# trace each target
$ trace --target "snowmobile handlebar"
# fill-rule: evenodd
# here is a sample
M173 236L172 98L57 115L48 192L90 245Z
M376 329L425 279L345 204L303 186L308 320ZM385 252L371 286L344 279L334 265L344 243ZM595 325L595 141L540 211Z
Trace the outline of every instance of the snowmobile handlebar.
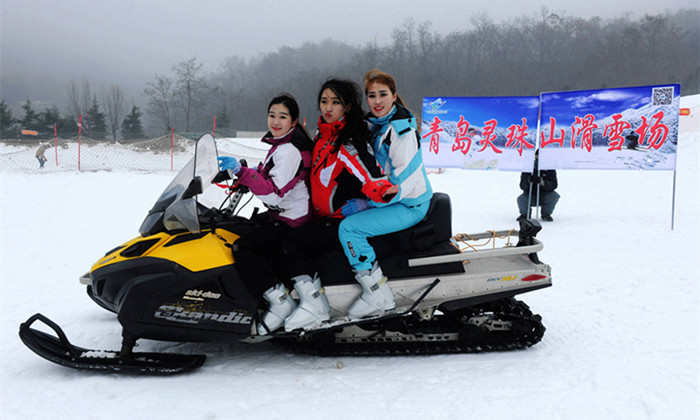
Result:
M222 170L224 171L219 171L217 175L213 178L211 182L221 188L228 189L227 193L230 195L236 192L240 192L244 194L250 191L248 187L239 183L238 181L229 170ZM242 167L247 167L247 162L245 159L241 159L240 162ZM223 184L223 182L229 180L233 180L233 185Z

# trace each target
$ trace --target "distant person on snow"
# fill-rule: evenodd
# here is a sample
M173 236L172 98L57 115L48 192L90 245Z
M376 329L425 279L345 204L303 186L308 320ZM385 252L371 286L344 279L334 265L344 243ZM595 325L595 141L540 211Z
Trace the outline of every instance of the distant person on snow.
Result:
M639 145L639 135L633 131L624 138L628 141L626 148L629 149L636 150Z
M48 143L42 143L38 148L36 151L35 156L39 162L40 168L43 168L45 163L47 159L45 156L45 151L52 146Z
M534 168L532 173L525 172L521 173L520 187L523 192L517 199L520 215L517 219L519 221L530 216L530 207L541 207L542 220L549 222L553 221L552 214L560 196L555 190L558 186L556 170L548 170L538 171L538 161L539 149L535 154L535 159Z
M233 244L233 254L238 268L252 296L260 297L267 289L286 278L285 267L280 263L283 259L282 255L281 240L293 230L308 223L312 219L308 181L313 143L299 120L300 111L296 101L290 94L281 94L271 100L268 106L267 117L268 132L261 141L271 146L265 159L255 169L244 166L235 157L219 156L219 169L236 175L240 184L248 187L253 194L266 205L267 211L259 214L250 219L257 224L250 232L240 232L241 237Z

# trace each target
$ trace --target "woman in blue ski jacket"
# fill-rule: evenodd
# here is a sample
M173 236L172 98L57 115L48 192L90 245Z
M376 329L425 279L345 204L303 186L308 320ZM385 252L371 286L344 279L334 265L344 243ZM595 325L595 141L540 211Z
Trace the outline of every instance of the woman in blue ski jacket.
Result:
M393 295L377 262L374 250L368 242L368 238L402 230L414 225L425 217L433 192L424 168L416 119L404 105L397 93L395 81L390 75L378 70L371 70L364 76L365 92L370 112L366 115L371 131L371 143L376 160L394 186L386 191L381 202L356 199L343 206L343 213L346 217L339 227L339 239L346 255L355 272L355 277L362 287L362 294L349 308L348 315L354 319L381 314L395 308Z

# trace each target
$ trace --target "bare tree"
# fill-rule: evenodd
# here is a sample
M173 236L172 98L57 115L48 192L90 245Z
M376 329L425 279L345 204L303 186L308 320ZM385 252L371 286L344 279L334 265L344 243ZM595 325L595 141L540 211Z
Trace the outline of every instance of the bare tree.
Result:
M108 90L103 89L101 97L104 111L107 121L107 128L112 135L112 139L116 140L121 128L121 124L126 112L124 93L118 84L112 84Z
M196 64L196 57L195 57L177 64L172 68L176 75L174 96L177 100L176 104L183 113L185 120L185 131L189 132L193 116L201 112L206 102L207 84L206 79L201 75L201 71L203 64Z
M68 86L68 114L77 122L80 116L86 114L91 107L91 104L93 97L89 81L85 78L80 85L76 84L72 79Z
M171 106L173 99L173 81L165 75L155 74L155 80L147 83L148 87L144 89L144 93L148 98L148 112L152 120L161 128L165 131L169 131L172 127L171 120Z

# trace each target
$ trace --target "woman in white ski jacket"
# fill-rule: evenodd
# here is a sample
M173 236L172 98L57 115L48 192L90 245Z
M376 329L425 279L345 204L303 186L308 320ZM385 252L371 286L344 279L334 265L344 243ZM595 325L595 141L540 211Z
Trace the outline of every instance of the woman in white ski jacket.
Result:
M237 176L239 183L250 188L251 192L264 203L268 211L258 214L251 219L256 225L244 232L237 232L240 236L232 248L237 267L251 294L256 298L276 283L281 288L287 272L280 262L284 259L280 243L282 239L293 230L312 220L308 181L313 143L299 120L299 108L295 99L289 94L280 94L270 101L267 120L269 131L261 141L271 146L265 159L255 168L244 167L235 157L219 156L220 170L229 170Z
M367 117L372 135L371 143L376 160L394 186L384 193L383 202L365 201L349 202L342 210L347 217L339 226L339 240L363 290L361 295L349 308L348 315L353 319L382 314L395 308L393 295L377 262L374 250L368 242L368 238L402 230L414 225L425 217L433 193L423 163L416 120L397 94L394 79L387 74L373 69L365 75L365 92L370 111Z

